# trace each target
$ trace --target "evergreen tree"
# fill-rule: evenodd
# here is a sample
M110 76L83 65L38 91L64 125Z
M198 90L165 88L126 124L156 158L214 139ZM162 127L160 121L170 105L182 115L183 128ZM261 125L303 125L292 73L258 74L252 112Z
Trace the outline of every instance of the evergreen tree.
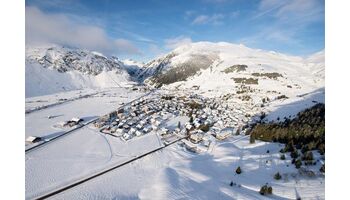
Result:
M313 155L312 151L308 151L306 152L305 152L302 158L304 160L308 161L312 161L313 159Z
M283 153L280 157L281 160L285 160L285 155Z
M236 133L234 134L239 135L240 133L240 129L237 129Z
M320 169L319 171L323 173L325 173L325 164L323 164Z
M292 158L298 158L299 154L297 150L295 149L290 153L292 154L290 154Z
M282 177L278 171L274 176L274 179L279 180L282 178Z
M241 174L242 172L240 167L239 166L236 170L236 172L237 174Z
M256 134L252 133L250 135L250 142L251 144L255 143L255 135Z
M272 194L272 187L267 185L267 184L263 186L262 186L259 192L261 195L265 195Z
M296 168L299 169L301 167L302 163L303 162L299 159L297 160L296 160L294 164L295 164Z

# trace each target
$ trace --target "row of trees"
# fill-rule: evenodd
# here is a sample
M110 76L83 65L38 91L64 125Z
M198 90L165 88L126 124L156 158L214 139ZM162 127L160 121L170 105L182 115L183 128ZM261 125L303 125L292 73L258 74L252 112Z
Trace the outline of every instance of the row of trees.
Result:
M285 143L286 145L284 152L292 152L294 148L299 149L304 153L305 152L313 150L318 150L321 155L325 153L325 104L316 104L316 105L302 112L298 113L297 117L291 120L286 118L284 121L273 123L257 124L250 132L250 142L254 143L256 138L257 139L264 141Z

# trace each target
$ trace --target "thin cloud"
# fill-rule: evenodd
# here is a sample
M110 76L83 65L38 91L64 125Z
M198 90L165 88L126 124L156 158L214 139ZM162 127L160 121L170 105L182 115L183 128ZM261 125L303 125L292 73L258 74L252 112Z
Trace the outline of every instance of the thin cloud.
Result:
M262 24L268 22L269 26L260 26L256 32L256 34L240 39L245 43L258 44L262 41L269 41L273 43L283 44L287 46L302 48L306 47L300 39L300 34L306 27L315 22L323 20L324 14L324 0L307 0L309 1L299 0L282 1L280 0L261 0L255 14L250 20L262 20Z
M189 19L193 17L191 16L194 16L197 12L193 10L189 10L185 11L184 19L188 20Z
M304 23L321 19L324 15L324 0L292 0L288 1L272 0L261 0L258 10L257 14L252 17L253 20L260 18L266 15L269 15L277 20L281 22L285 21L289 21L303 18Z
M298 20L302 19L304 23L315 22L313 21L321 20L324 16L324 1L322 0L310 0L306 1L302 0L294 0L283 6L277 11L275 16L281 20L286 21L294 20Z
M232 18L236 18L240 15L240 11L238 10L236 11L234 11L229 14L229 17Z
M106 54L132 54L137 55L141 54L140 50L129 41L118 38L111 38L106 34L105 30L100 27L81 23L82 20L76 20L63 14L46 14L36 7L26 7L26 44L34 45L37 44L52 44L67 45L92 50L99 51Z
M188 37L182 36L178 36L178 37L166 39L165 42L165 47L169 49L174 49L178 47L183 45L192 43L192 39Z
M128 40L121 38L120 39L116 39L114 42L115 46L119 48L117 49L122 49L123 53L125 52L127 54L136 54L140 55L142 54L141 51Z
M222 20L224 19L224 15L222 14L215 14L211 15L200 15L194 18L194 20L192 22L193 25L198 25L209 24L218 25L223 23Z

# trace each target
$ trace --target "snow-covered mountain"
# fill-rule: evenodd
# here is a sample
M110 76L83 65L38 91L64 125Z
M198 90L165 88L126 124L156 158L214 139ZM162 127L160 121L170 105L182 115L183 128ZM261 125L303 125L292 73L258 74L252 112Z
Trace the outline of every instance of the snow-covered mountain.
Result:
M164 86L170 88L191 88L194 86L203 92L211 90L218 90L225 93L234 92L239 89L242 85L248 85L253 88L267 91L268 90L279 92L287 90L292 94L298 94L304 91L311 91L324 86L324 55L324 51L315 54L306 59L301 57L284 55L279 53L257 49L252 49L245 46L222 42L218 43L204 42L199 42L181 46L164 56L150 62L145 65L145 69L138 77L144 79L146 83L155 86Z
M144 63L141 63L131 59L124 59L126 60L122 60L123 65L124 67L127 71L134 79L138 80L138 78L137 78L143 70L144 68Z
M305 59L295 56L290 56L271 51L266 51L258 49L252 49L240 44L239 45L223 42L216 43L206 42L197 42L180 46L168 54L157 59L153 60L145 65L145 69L140 77L146 79L153 76L170 75L171 72L179 72L182 68L186 71L193 71L197 72L206 70L209 68L213 72L224 70L233 65L240 64L249 65L246 71L255 72L278 72L292 75L305 73L308 75L324 68L324 51L319 52ZM161 83L168 84L178 81L174 80L169 82ZM197 74L190 73L192 77ZM161 81L156 79L153 83ZM179 70L175 70L177 67ZM212 75L216 75L214 72Z
M52 46L48 47L26 47L26 97L50 94L70 90L85 88L95 88L112 87L122 85L130 84L130 76L121 61L114 57L108 58L100 53L92 51L56 46Z
M319 52L318 52L308 57L305 61L306 61L306 66L307 64L313 74L320 79L323 80L325 79L325 54L324 50Z
M211 96L232 95L239 99L249 99L249 103L258 103L264 98L274 99L282 95L292 98L324 88L324 50L306 58L290 56L275 52L249 48L243 45L221 42L217 43L205 42L198 42L180 46L166 55L145 64L130 60L119 61L116 57L108 58L97 52L55 46L53 47L27 47L26 52L26 96L34 96L82 88L110 87L128 84L132 81L142 81L149 85L157 87L162 86L166 89L184 90L190 89L202 94Z
M37 62L45 68L55 69L59 72L65 72L75 70L79 71L85 74L93 75L97 75L104 71L118 70L122 70L124 64L115 57L108 58L102 54L94 51L90 51L57 46L51 47L30 47L26 48L26 60L33 63Z

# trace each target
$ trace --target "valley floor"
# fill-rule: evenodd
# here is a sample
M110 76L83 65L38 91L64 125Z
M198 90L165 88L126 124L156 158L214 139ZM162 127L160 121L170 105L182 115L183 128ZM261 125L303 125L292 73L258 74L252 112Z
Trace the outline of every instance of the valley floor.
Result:
M161 136L159 131L152 131L147 134L125 141L118 137L107 134L102 134L93 124L89 124L55 141L32 151L26 152L26 199L34 199L95 173L124 162L161 147L165 148L155 152L51 197L51 199L219 199L295 199L299 196L303 199L325 199L325 177L319 170L325 158L315 151L314 156L317 165L305 166L298 170L291 162L290 154L286 154L286 160L280 160L280 150L285 145L277 143L270 143L258 141L254 144L249 144L249 137L243 134L233 135L224 140L213 140L208 149L204 151L195 153L187 149L185 138L181 141L165 147ZM106 114L133 100L149 94L145 91L123 88L109 88L102 91L86 90L39 97L26 98L26 108L31 109L36 107L54 104L60 99L73 100L26 114L26 136L40 136L46 141L71 129L59 127L60 122L77 117L84 119L84 123ZM178 120L183 124L190 119L185 116L174 118L166 119L162 126L169 128L177 127ZM273 188L273 196L263 196L259 194L260 187L267 183ZM282 179L276 181L273 176L278 172L282 175ZM283 112L275 104L272 108L276 112ZM234 173L238 166L243 170L241 174ZM84 94L91 94L85 98L75 98ZM307 106L304 102L299 102L300 107ZM311 100L306 102L311 105Z
M177 144L144 158L129 165L120 168L87 183L53 197L53 199L171 199L295 199L298 195L303 199L325 199L324 192L325 183L324 175L317 173L314 177L310 177L300 174L296 168L287 159L283 161L279 159L279 150L284 145L270 143L258 142L255 144L249 144L249 139L244 136L236 136L224 142L217 143L211 152L200 154L195 154L185 150ZM266 197L259 194L260 187L268 182L273 188L273 195ZM273 175L279 171L283 178L280 180L274 180ZM238 165L242 168L242 174L237 175L234 171ZM311 168L315 171L319 170L320 162ZM234 185L230 186L230 181L234 181ZM270 150L270 154L266 154L266 150Z
M37 107L55 104L53 106L26 114L25 119L25 136L37 136L42 137L45 139L49 139L63 133L70 128L60 128L59 124L64 121L70 120L74 117L78 117L82 119L86 122L89 121L114 110L126 103L135 99L145 94L146 93L135 91L130 91L130 89L120 88L109 88L111 89L97 90L93 90L89 89L76 91L72 91L67 93L60 93L53 95L42 96L29 98L26 99L26 109L33 108L33 103ZM55 105L61 99L73 99L72 101L68 101L65 103ZM77 98L83 94L90 94L92 95L85 98Z

